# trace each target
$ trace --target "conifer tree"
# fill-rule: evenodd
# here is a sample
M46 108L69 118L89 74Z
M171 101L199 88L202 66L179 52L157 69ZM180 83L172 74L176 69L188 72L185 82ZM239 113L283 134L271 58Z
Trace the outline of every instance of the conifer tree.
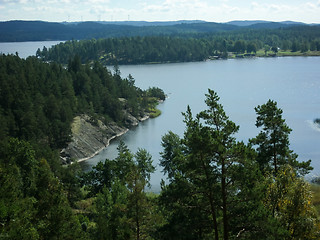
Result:
M290 151L289 135L292 130L286 123L282 116L283 110L277 107L277 102L270 100L266 104L260 105L255 108L257 115L256 126L262 129L256 138L251 139L250 142L252 145L256 145L258 154L257 160L263 172L272 172L276 175L278 172L280 167L286 164L291 165L300 175L304 175L314 168L310 167L311 159L306 162L299 162L297 159L298 155L291 150Z

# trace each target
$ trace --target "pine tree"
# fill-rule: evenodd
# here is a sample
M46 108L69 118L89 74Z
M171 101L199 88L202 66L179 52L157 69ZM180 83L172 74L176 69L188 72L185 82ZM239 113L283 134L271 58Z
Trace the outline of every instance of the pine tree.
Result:
M291 165L299 174L304 175L314 168L310 167L311 159L306 162L298 162L297 157L299 156L293 152L289 147L289 135L292 130L286 123L282 116L283 110L277 107L277 102L270 100L267 103L262 105L255 108L257 115L256 125L258 128L262 128L262 130L257 137L250 140L251 145L257 145L257 149L258 155L257 160L263 172L272 172L276 175L278 172L280 167L286 164Z

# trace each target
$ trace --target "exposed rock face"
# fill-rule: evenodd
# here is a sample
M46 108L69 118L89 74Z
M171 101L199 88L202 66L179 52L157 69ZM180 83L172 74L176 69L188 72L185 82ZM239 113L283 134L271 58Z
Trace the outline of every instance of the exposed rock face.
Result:
M68 163L72 160L78 161L82 161L88 159L92 157L98 153L104 148L108 146L110 141L111 140L127 132L128 128L118 126L116 123L112 122L106 125L100 120L95 120L88 115L82 114L82 115L75 117L72 126L72 142L70 142L66 148L61 151L61 158L64 163ZM126 123L129 127L138 125L139 121L142 121L148 119L148 115L141 118L137 119L128 113L126 113Z
M109 145L109 141L114 138L123 134L129 130L119 126L112 122L106 126L101 120L94 121L90 116L86 115L81 115L74 118L72 125L72 142L70 142L66 148L61 151L61 155L63 160L67 162L71 159L76 160L84 160L92 157L100 151L105 147Z
M133 116L125 111L123 111L125 118L125 124L129 126L137 126L139 123L138 119Z

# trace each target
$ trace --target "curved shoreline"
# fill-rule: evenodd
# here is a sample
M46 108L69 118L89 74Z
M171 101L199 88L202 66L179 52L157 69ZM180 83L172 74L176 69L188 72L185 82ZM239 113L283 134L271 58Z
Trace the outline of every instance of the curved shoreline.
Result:
M115 135L108 139L106 144L91 155L87 157L78 159L71 163L77 162L78 163L88 160L92 158L98 154L110 145L110 142L114 139L123 135L129 131L130 129L128 128L123 131ZM151 118L150 117L149 115L145 115L145 116L139 119L139 122L142 122L147 120Z
M98 154L103 150L109 146L110 145L110 141L116 138L121 136L129 131L129 129L126 129L126 130L117 134L113 136L109 139L108 139L106 144L105 145L105 146L99 149L91 155L88 157L79 159L71 163L78 162L76 163L82 162L88 160L92 158Z

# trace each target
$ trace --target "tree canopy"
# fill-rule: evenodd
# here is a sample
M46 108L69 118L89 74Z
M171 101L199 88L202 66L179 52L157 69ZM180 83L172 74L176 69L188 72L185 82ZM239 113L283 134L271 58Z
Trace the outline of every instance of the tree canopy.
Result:
M106 123L111 120L125 125L124 110L137 117L145 114L150 106L154 106L154 99L165 99L162 89L154 88L143 90L135 86L133 77L121 78L118 71L114 75L99 63L95 62L92 67L81 64L80 58L76 56L68 62L67 69L56 63L43 63L34 57L30 57L25 60L13 55L1 55L0 60L0 86L1 92L0 99L1 139L9 136L48 145L53 149L58 149L64 147L66 143L70 141L71 129L71 123L76 114L87 113L93 117L102 116ZM118 99L125 99L125 104Z
M36 56L46 61L55 61L66 64L70 58L76 55L80 56L82 63L89 63L93 61L99 61L106 65L121 64L135 64L148 63L181 62L201 61L212 58L228 58L228 52L232 52L238 54L255 54L258 50L263 49L277 53L279 48L283 51L295 52L320 51L320 41L319 26L294 26L296 27L273 29L238 29L231 31L222 31L213 33L166 35L140 36L136 36L116 38L99 38L87 40L73 40L58 44L49 49L38 49Z

